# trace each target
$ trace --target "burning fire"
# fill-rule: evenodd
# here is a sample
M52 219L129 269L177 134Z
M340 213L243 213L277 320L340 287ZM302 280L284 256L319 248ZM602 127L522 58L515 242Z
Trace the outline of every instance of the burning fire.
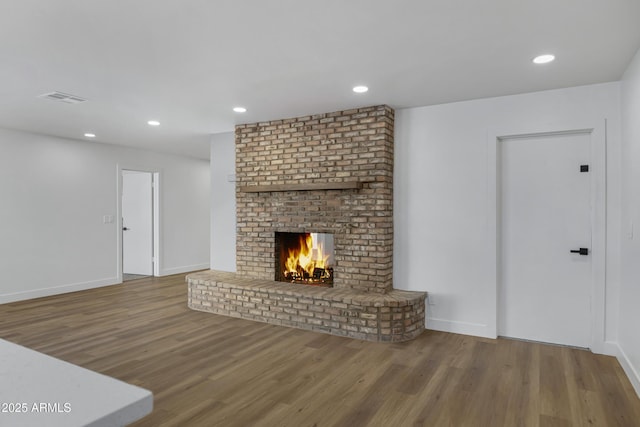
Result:
M308 233L300 235L298 248L288 248L288 253L284 264L285 268L284 275L289 277L320 278L319 275L325 276L328 266L328 259L331 255L326 253L322 243L317 240L316 233Z

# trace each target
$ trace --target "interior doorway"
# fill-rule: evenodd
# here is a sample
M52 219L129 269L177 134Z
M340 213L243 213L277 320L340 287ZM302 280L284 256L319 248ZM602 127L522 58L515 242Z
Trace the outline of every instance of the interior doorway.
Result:
M501 174L500 211L501 220L500 241L501 288L498 297L498 334L502 336L588 348L591 342L591 317L593 271L592 267L593 199L591 152L591 135L585 132L535 135L502 139L500 143Z
M122 186L121 201L122 225L122 275L123 281L127 281L157 275L156 251L157 235L157 180L156 173L146 171L128 170L121 170Z

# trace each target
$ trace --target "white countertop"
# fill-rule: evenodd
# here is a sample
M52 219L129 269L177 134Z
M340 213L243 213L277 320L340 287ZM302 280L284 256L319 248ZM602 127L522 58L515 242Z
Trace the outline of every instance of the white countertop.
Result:
M153 408L153 396L150 391L123 382L0 339L0 427L83 427L87 426L98 427L125 426L149 414Z

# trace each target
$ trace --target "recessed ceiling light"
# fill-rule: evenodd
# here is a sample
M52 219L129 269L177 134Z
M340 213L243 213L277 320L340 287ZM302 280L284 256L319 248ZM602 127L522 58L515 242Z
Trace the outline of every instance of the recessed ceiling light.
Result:
M358 86L353 87L353 92L358 93L364 93L368 91L369 90L367 86L360 85Z
M153 126L159 126L160 124L160 122L155 120L150 120L146 123L148 123L148 125Z
M534 58L533 61L536 64L545 64L551 62L555 60L555 56L551 54L543 54L545 55L540 55Z
M91 133L85 133L84 136L88 138L95 138L96 136L95 134Z
M237 106L239 107L233 107L233 111L239 113L243 113L247 111L248 110L244 107Z

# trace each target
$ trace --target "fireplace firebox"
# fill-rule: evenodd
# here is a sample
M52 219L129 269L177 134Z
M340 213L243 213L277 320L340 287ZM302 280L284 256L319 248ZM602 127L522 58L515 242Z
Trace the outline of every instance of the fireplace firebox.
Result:
M334 263L334 235L327 233L303 233L275 232L275 281L329 287L333 287Z

